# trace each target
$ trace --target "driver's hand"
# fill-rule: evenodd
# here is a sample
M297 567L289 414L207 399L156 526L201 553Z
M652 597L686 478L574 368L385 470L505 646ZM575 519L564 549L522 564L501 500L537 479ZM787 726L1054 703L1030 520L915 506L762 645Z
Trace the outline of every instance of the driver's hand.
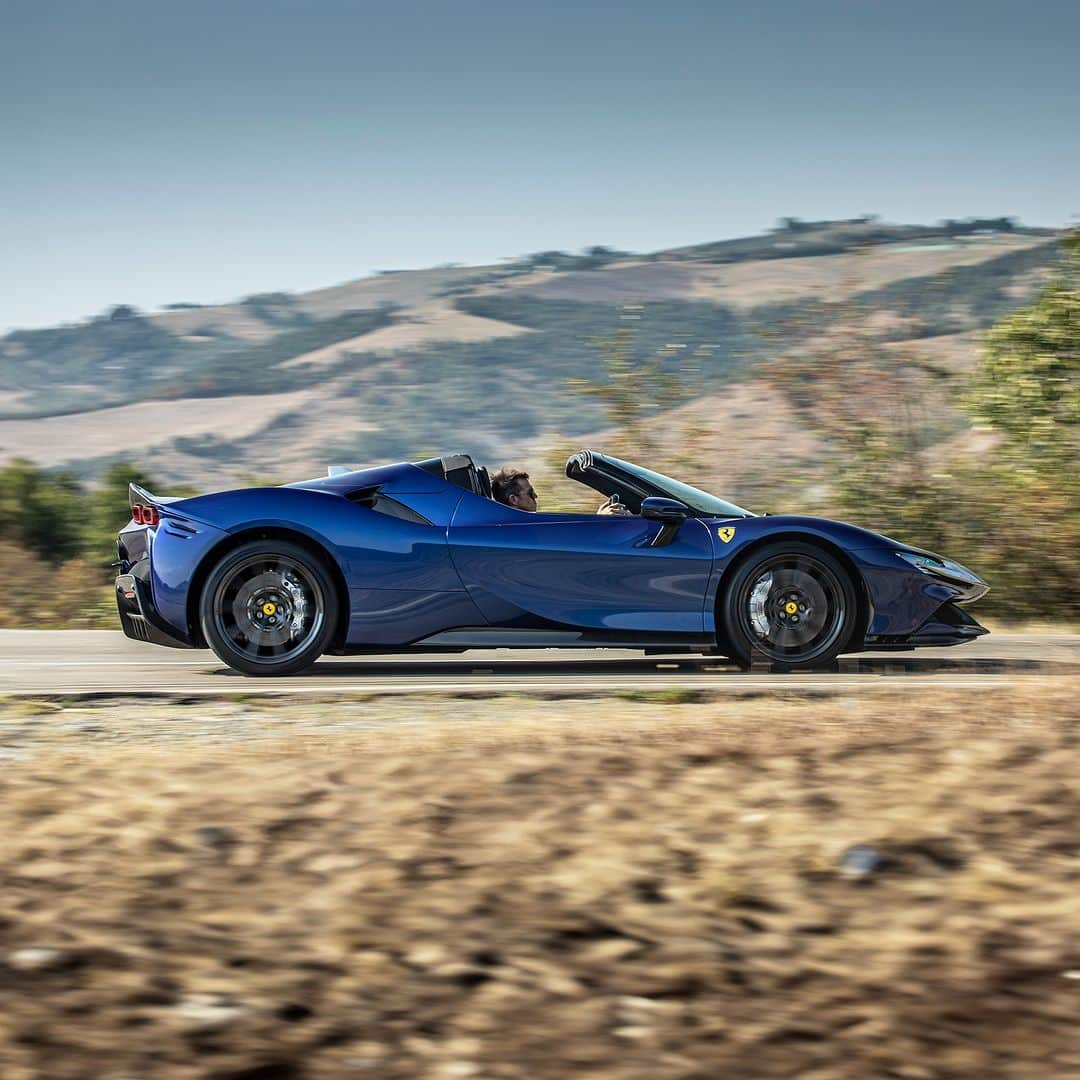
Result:
M598 514L626 516L630 516L630 512L627 507L623 504L614 495L599 507L597 511Z

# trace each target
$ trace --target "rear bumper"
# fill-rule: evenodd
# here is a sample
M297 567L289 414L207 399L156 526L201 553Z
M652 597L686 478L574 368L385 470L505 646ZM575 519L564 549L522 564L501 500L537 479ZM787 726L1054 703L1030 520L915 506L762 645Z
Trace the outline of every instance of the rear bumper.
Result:
M193 643L162 618L152 605L148 584L133 573L120 574L116 579L116 599L121 625L125 635L133 639L175 648L194 648ZM147 565L146 560L140 565Z

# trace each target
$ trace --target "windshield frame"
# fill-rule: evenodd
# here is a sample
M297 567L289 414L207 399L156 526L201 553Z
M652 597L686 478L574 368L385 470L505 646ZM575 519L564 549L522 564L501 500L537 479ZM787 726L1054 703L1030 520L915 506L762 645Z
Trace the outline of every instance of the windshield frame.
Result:
M606 495L625 491L629 497L625 501L633 513L639 512L641 500L650 496L668 497L684 504L693 516L725 519L756 517L755 513L697 488L639 465L595 451L583 450L571 456L567 461L566 476Z
M605 454L603 457L632 476L636 476L648 483L669 493L672 498L683 503L702 516L729 518L745 518L758 516L752 512L733 503L655 471Z

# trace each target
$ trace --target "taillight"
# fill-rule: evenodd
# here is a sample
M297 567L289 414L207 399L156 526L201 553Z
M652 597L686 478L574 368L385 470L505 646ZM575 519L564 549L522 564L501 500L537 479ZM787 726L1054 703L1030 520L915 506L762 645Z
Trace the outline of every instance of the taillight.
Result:
M134 504L132 507L132 519L137 524L153 526L157 526L159 522L159 515L156 508L151 507L140 504Z

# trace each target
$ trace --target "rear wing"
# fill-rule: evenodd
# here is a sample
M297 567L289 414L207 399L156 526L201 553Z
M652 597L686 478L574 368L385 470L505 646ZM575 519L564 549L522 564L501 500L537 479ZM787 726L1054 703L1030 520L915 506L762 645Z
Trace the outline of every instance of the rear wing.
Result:
M129 485L129 506L133 507L138 504L154 507L160 507L174 502L181 501L181 497L164 497L155 495L132 481Z
M159 523L160 512L167 504L180 501L179 497L163 497L154 495L132 481L129 485L129 502L132 520L136 525L144 525L155 526Z

